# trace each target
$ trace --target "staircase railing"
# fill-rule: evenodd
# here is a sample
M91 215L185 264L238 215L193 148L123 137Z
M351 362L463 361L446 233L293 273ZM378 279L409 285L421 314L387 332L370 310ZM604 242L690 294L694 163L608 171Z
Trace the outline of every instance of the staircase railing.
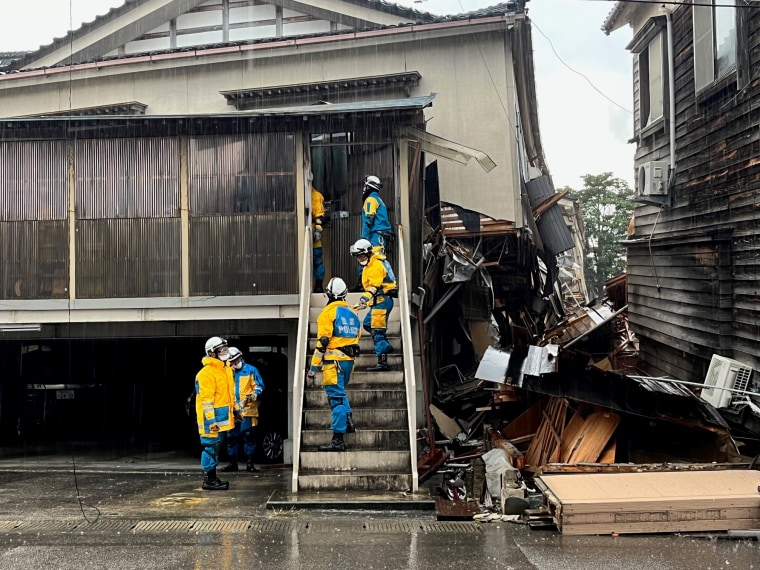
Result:
M414 355L411 324L409 287L407 281L406 262L404 245L405 239L403 226L398 225L398 281L399 289L398 302L400 313L404 374L406 391L410 453L410 466L412 478L411 492L416 492L418 488L417 453L416 389Z
M304 252L301 270L299 306L299 313L293 379L292 425L293 433L292 451L293 455L292 466L293 464L291 488L292 492L298 492L298 483L300 463L300 451L302 424L304 386L309 334L309 313L311 297L312 257L312 229L308 224L305 229Z

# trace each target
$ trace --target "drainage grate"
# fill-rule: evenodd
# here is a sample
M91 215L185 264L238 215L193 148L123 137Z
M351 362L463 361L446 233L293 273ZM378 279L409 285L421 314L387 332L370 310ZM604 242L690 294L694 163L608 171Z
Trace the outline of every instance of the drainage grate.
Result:
M85 521L76 527L76 531L87 532L128 532L134 529L138 523L138 521L130 520L120 520L98 519L91 523Z
M232 520L204 520L196 521L192 526L190 530L192 532L244 532L248 530L250 522L247 520Z
M420 521L366 521L363 526L365 531L379 533L411 533L420 530L421 526Z
M299 530L299 526L304 527L304 524L289 520L256 520L251 522L250 521L249 530L260 532L290 532L294 530Z
M0 532L9 531L13 530L23 523L25 521L0 521Z
M420 530L423 532L442 532L475 533L479 533L483 532L483 527L480 523L464 522L433 522L429 523L424 523L420 525Z
M172 520L167 521L140 521L135 527L133 532L188 532L195 523L197 521L191 520Z
M43 531L69 531L75 528L79 524L80 520L62 519L50 519L48 520L31 520L22 522L15 530L20 532Z

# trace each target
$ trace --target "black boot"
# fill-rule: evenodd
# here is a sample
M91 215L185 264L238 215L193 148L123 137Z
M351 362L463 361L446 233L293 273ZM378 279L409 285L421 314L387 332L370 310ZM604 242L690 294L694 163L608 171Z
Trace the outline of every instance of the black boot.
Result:
M239 471L239 467L237 461L231 461L231 462L221 470L224 472L235 472Z
M334 433L331 442L327 445L319 446L319 451L346 451L346 446L344 442L342 433Z
M368 368L367 370L370 372L386 371L390 370L390 369L387 363L387 354L383 354L378 357L378 363L374 366Z
M355 425L352 418L352 413L348 413L347 416L346 421L347 425L346 429L346 433L355 433L356 430Z
M229 482L221 480L217 477L216 468L215 468L207 472L204 472L204 480L202 486L203 490L227 490L229 487Z
M246 466L246 471L249 472L257 472L258 470L254 465L252 456L249 456L248 459Z
M323 285L323 281L321 280L315 280L314 286L313 289L313 293L323 293L324 291Z

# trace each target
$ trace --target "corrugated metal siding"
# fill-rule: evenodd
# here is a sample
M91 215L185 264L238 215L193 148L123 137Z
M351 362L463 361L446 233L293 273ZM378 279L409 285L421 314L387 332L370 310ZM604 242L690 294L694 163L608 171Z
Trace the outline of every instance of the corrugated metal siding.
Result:
M257 215L243 215L228 217L218 216L196 217L190 220L190 249L192 253L190 265L190 294L195 296L214 295L247 295L296 293L298 289L297 233L295 213L273 213Z
M190 295L244 295L296 293L298 280L296 215L295 210L295 144L293 135L285 133L265 133L240 136L214 136L193 138L189 141L190 213Z
M16 299L37 299L66 298L68 283L68 233L66 220L53 220L55 221L0 222L0 298L5 300Z
M101 139L76 141L76 219L143 218L166 218L179 217L179 147L177 138L147 138L143 139Z
M58 141L48 142L36 142L25 142L0 143L0 221L45 220L62 220L66 218L67 212L68 189L66 172L67 166L66 143Z
M180 218L154 218L150 219L77 220L76 242L77 254L76 262L77 298L115 298L180 296Z
M191 216L205 216L210 214L295 212L295 148L293 135L285 133L265 133L242 136L216 136L191 139L189 149L190 201Z

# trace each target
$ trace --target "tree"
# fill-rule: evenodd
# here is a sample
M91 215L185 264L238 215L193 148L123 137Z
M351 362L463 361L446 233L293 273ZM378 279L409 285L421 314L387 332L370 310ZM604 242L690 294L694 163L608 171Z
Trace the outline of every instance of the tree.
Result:
M620 242L626 237L627 229L634 207L632 200L634 193L626 181L613 177L609 171L598 175L583 175L584 188L577 194L581 209L581 215L585 226L586 248L586 269L585 276L587 287L597 295L601 293L607 280L625 271L626 259L624 246Z

